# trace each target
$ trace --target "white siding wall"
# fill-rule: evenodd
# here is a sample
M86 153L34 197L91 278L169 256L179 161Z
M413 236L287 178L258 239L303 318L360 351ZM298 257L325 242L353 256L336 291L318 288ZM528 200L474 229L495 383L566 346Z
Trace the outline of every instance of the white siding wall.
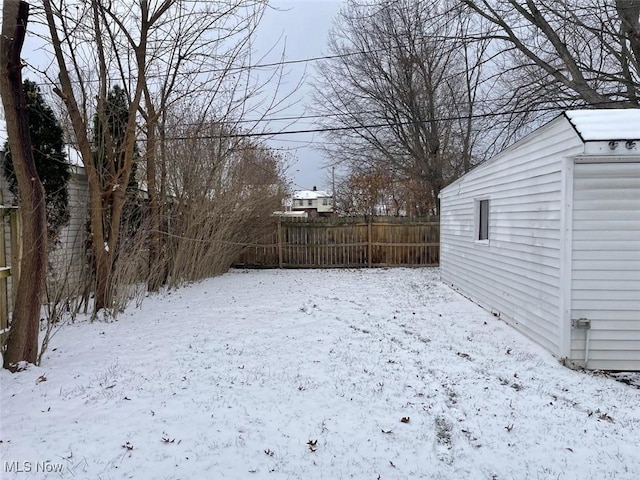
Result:
M88 267L85 246L87 235L87 225L89 210L89 197L87 180L83 169L76 168L67 185L70 214L69 224L62 228L60 234L60 244L54 251L49 253L49 261L50 269L49 274L50 280L49 287L64 288L66 293L77 294L82 292Z
M441 194L441 262L442 280L491 311L499 313L500 317L554 353L559 354L561 349L560 310L560 281L561 221L563 158L579 154L584 146L565 118L559 118L532 134L448 187ZM488 245L475 242L474 205L476 198L488 198L490 202Z
M588 368L616 370L640 370L640 163L590 163L575 165L572 251L572 319L585 318L591 321ZM582 362L585 358L585 330L572 330L571 357Z
M11 266L12 262L11 237L10 220L10 216L6 210L5 215L2 220L4 224L4 240L6 263L7 266ZM16 204L14 196L10 191L8 182L4 175L4 170L0 162L0 195L2 198L2 203L6 206L11 206ZM13 306L13 281L12 277L7 277L7 289L8 307L11 312Z
M68 182L68 198L71 218L69 224L62 229L60 235L61 244L53 251L49 253L49 273L48 284L49 288L58 288L62 286L69 292L75 292L82 284L87 267L84 252L84 243L86 239L86 224L88 213L88 187L86 177L82 168L73 167L75 171ZM8 183L0 170L0 188L5 205L13 205L15 201L8 187ZM11 265L11 244L9 224L9 216L2 219L5 223L5 243L7 263ZM8 282L8 298L11 299L13 295L13 282L10 276ZM9 308L13 309L13 302L9 300Z

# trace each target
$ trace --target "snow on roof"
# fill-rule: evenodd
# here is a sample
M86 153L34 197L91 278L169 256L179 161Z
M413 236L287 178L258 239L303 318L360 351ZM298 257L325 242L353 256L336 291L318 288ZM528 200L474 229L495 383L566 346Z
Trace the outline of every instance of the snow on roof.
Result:
M75 148L69 145L66 145L67 162L73 166L82 167L84 166L80 152Z
M83 163L81 155L79 151L71 145L67 144L65 148L67 156L67 160L70 165L78 167L83 167ZM2 111L0 111L0 150L2 150L4 144L7 140L7 136L6 125L3 115Z
M276 211L272 214L276 216L291 217L301 217L305 218L308 217L308 213L305 211Z
M584 141L634 140L640 140L640 109L607 109L605 110L584 110L566 111L565 115L582 139Z
M331 197L331 194L325 191L321 190L302 190L293 192L293 199L301 199L306 200L311 199L315 199L327 197Z
M4 118L4 116L1 105L0 108L0 150L2 150L5 142L7 141L7 137L6 124Z

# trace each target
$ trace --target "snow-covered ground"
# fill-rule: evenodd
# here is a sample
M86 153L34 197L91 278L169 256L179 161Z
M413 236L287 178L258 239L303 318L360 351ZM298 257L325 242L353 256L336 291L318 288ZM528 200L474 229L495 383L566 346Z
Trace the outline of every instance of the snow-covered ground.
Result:
M115 323L81 322L63 327L55 337L42 365L17 374L0 371L2 386L0 448L3 478L132 479L493 479L640 479L640 390L607 377L577 372L563 367L545 351L440 282L438 269L315 271L232 271L226 275L146 300L141 309L130 308Z

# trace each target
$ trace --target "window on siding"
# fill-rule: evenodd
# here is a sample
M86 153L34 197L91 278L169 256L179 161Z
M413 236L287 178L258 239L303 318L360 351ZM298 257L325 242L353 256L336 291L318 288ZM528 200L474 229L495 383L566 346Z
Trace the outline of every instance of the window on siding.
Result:
M328 205L328 200L327 198L323 198L323 205L326 205L324 206Z
M308 206L312 206L313 204L313 203L312 199L308 199Z
M485 199L478 202L478 240L489 240L489 200Z
M298 199L298 204L299 206L303 206L303 201L301 198L299 201Z

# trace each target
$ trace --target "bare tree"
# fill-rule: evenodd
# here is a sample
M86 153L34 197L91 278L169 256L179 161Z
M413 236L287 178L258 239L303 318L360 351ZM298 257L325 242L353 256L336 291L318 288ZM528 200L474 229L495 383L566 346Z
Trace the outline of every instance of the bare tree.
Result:
M424 205L431 205L422 215L437 212L437 197L440 189L451 179L474 164L473 150L477 133L472 124L481 57L472 51L480 45L460 41L461 16L450 1L397 0L393 2L364 4L350 0L340 14L329 40L330 59L324 62L318 70L315 99L316 111L324 117L320 126L327 129L330 142L334 144L326 150L330 160L356 171L385 170L402 179L411 179L418 184L425 197Z
M640 90L640 0L591 0L587 2L578 0L544 1L525 0L460 0L464 5L485 21L485 28L474 33L475 38L490 38L496 40L502 53L502 73L508 86L504 90L506 102L501 102L516 111L524 111L565 108L577 105L589 105L602 108L638 107Z
M194 2L182 0L92 1L84 2L44 0L44 9L59 73L57 92L64 102L70 116L76 142L81 153L90 188L91 238L96 267L95 311L110 307L113 293L112 274L121 240L121 222L126 200L125 190L130 178L140 140L146 137L146 150L142 152L151 203L153 240L151 244L152 262L159 259L160 204L166 193L166 168L163 119L167 108L178 99L209 98L211 107L221 105L215 101L235 95L238 81L229 82L231 67L239 67L247 47L247 39L266 4L264 0L226 0L219 2ZM116 144L107 126L107 94L115 82L126 91L129 106L123 141ZM91 139L99 133L104 140L106 152L113 152L113 159L99 163L110 168L96 169ZM91 120L96 115L103 131L93 133ZM155 290L161 280L154 278L149 287ZM158 156L162 160L158 171Z
M162 3L155 12L150 12L148 2L141 2L139 16L139 38L131 52L113 52L108 49L110 39L116 41L113 25L107 22L106 12L102 2L96 0L77 6L75 19L69 16L70 9L60 1L54 8L50 0L44 0L44 8L52 45L59 70L59 86L55 89L66 105L87 176L90 190L90 217L91 237L96 270L95 303L96 312L109 306L111 302L111 276L120 229L120 222L125 200L125 191L133 165L136 136L136 115L143 91L146 65L147 44L154 25L170 5ZM123 152L116 152L108 125L106 104L111 72L109 62L120 62L119 54L126 59L128 54L135 58L135 70L129 72L136 76L121 148ZM117 157L101 163L100 168L94 161L91 126L93 115L93 98L97 98L96 114L102 127L106 153L117 153ZM83 56L89 56L97 67L95 85L84 82L91 74L84 69L88 66L82 63ZM133 33L123 31L120 36Z
M167 155L172 167L168 172L167 185L172 204L167 217L167 245L170 264L168 284L172 286L225 272L246 246L257 243L262 235L273 226L273 212L280 208L286 189L281 157L225 124L214 121L183 125L186 114L178 121L170 124L171 137L167 139Z
M167 168L167 122L176 106L189 104L191 109L199 112L199 122L203 122L214 111L218 117L240 117L247 101L255 91L250 91L250 80L241 70L250 59L250 40L262 16L266 3L261 0L248 1L184 3L165 19L163 29L171 33L160 40L153 54L153 78L149 79L144 91L144 101L139 110L144 119L144 132L146 144L145 168L151 226L149 263L155 267L150 270L148 285L150 291L155 291L166 281L168 273L166 257L162 256L164 223L161 218L166 216ZM185 75L186 71L198 74Z
M412 216L418 211L424 211L429 210L430 205L421 205L416 209L416 196L419 202L425 199L424 195L415 195L411 188L411 181L403 180L385 171L356 171L352 170L344 177L337 181L335 202L336 210L343 215L361 215Z
M37 172L33 156L29 129L27 108L22 83L22 67L20 55L26 34L29 6L26 2L5 0L3 7L2 34L0 41L0 90L6 119L8 138L21 199L23 222L22 241L24 246L16 289L16 297L10 330L3 356L4 367L14 371L20 361L36 363L38 350L38 334L41 299L46 274L47 254L47 237L45 199L45 193Z

